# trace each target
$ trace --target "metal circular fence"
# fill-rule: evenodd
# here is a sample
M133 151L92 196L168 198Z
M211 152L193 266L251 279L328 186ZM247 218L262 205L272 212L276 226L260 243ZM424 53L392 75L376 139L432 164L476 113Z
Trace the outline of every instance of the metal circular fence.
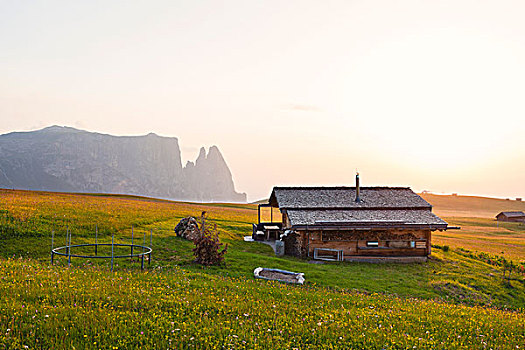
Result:
M149 265L151 262L151 258L152 248L144 245L113 243L89 243L87 244L83 244L69 245L57 247L51 250L51 264L54 264L55 255L67 257L69 266L71 263L71 258L98 259L111 259L111 270L113 270L113 259L131 258L136 257L141 259L141 269L144 269L144 259L147 255ZM84 255L71 253L72 248L77 248L80 247L95 247L95 255ZM114 247L130 247L130 254L124 255L113 255ZM99 245L100 246L112 246L112 255L97 255ZM132 253L136 248L139 252L137 253Z

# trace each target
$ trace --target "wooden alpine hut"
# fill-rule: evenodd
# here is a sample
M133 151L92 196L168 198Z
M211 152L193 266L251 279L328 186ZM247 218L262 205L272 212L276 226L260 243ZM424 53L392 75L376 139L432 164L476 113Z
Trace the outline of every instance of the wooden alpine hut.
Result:
M356 175L356 187L274 187L268 203L259 205L258 224L253 224L253 237L257 240L270 240L275 239L283 241L285 254L299 257L326 260L358 260L362 261L373 260L397 260L418 261L425 260L431 252L431 240L432 230L447 230L448 224L432 212L432 206L408 187L359 187L359 174ZM261 222L261 209L266 207L270 208L270 222ZM276 209L281 215L274 215Z
M507 212L503 212L499 213L496 217L497 221L516 222L525 222L525 213L521 211L509 211Z

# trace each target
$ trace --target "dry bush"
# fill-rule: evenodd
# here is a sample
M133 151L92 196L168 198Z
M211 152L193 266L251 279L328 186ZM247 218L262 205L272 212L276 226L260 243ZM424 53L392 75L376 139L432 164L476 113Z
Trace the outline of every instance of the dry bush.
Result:
M206 220L206 212L203 212L201 216L201 222L195 239L194 240L195 247L193 251L195 258L195 262L206 266L215 265L221 265L224 260L224 256L227 251L227 243L221 251L220 249L223 244L219 242L219 237L216 223L211 229Z

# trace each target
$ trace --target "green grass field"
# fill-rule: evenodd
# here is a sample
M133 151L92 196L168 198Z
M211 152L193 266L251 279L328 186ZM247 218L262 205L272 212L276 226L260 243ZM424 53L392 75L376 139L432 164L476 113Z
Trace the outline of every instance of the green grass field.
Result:
M514 271L509 280L503 279L497 256L503 256L517 263L523 262L525 254L525 228L512 224L494 226L494 222L487 218L454 216L445 218L453 225L461 225L461 230L434 233L432 259L426 264L311 263L291 257L277 258L267 245L242 241L242 237L251 233L251 223L257 219L256 205L245 205L180 203L135 197L70 194L0 190L1 201L0 208L10 219L1 221L0 244L1 251L0 348L129 348L133 345L154 348L413 348L522 348L525 343L525 281L523 271ZM74 260L70 269L65 258L57 259L55 266L50 266L51 230L55 231L55 246L65 243L66 225L72 231L72 244L93 242L96 223L99 230L99 241L110 242L113 233L117 242L131 243L131 224L137 241L149 240L149 231L153 232L153 262L142 274L139 261L119 260L112 274L106 262ZM193 264L192 243L173 236L173 228L183 216L199 216L203 210L218 227L222 241L228 244L225 266L205 268ZM281 268L305 273L307 285L300 287L253 280L253 269L259 266Z

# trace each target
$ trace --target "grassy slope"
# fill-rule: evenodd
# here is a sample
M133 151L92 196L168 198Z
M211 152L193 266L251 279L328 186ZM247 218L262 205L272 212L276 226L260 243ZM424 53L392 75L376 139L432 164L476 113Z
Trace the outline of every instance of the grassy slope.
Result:
M459 196L422 194L423 198L433 205L435 213L445 219L451 225L461 226L461 230L452 230L444 232L434 232L433 243L457 248L461 247L476 251L481 251L502 256L512 260L525 262L525 223L513 223L497 222L494 216L503 211L525 211L525 202L518 202L514 200L510 200L470 196Z
M111 233L115 233L118 241L130 242L130 225L135 224L135 237L143 238L143 234L153 228L154 266L172 272L176 265L180 266L186 271L194 271L197 280L223 278L235 284L246 279L251 280L253 268L260 266L275 267L304 272L310 285L317 285L316 293L309 296L314 304L321 302L321 296L331 292L324 287L375 293L385 293L403 298L439 299L454 303L488 305L500 308L522 309L525 305L525 291L523 275L515 275L509 284L503 282L500 269L470 256L459 250L444 252L438 248L433 251L434 259L427 264L386 265L352 264L310 264L300 259L275 257L270 248L261 244L243 242L240 238L251 233L250 223L257 219L254 205L205 205L152 200L139 198L41 193L37 192L0 191L3 206L13 215L34 223L31 237L15 238L6 235L0 241L0 246L4 256L25 256L44 262L49 260L50 232L54 225L57 241L64 241L64 224L69 224L73 233L73 243L93 241L94 224L98 222L101 241L109 241ZM181 217L199 214L206 210L210 218L218 225L223 241L228 242L227 267L202 269L192 264L191 243L172 236L172 229ZM466 247L461 241L468 242L480 251L485 251L497 242L514 246L513 239L519 241L512 250L517 257L525 256L522 241L525 232L519 227L501 228L508 231L501 232L492 229L487 219L448 218L463 226L463 230L454 232L451 237L447 237L448 232L435 235L435 242ZM105 270L99 270L88 263L84 270L86 274L98 274L103 279L114 278ZM153 275L136 274L142 283L149 283L151 278L168 278L163 271ZM476 236L479 227L484 227L486 238L471 242L468 235ZM137 262L119 261L118 274L126 274L125 269ZM10 262L11 274L24 266L23 262ZM457 307L450 304L434 304L437 310ZM397 306L403 303L391 296L382 296ZM21 303L33 297L21 294L16 300ZM61 271L58 267L49 271L62 279ZM404 323L409 316L405 313L398 316ZM524 334L519 332L510 339L520 339ZM123 294L129 296L132 291L124 289ZM372 305L376 301L372 298L366 302ZM81 261L74 261L75 266L82 265ZM75 310L68 309L71 314L78 315ZM47 269L36 264L35 269ZM196 281L195 289L201 283ZM523 317L523 310L517 314ZM58 263L64 265L64 259ZM178 283L176 277L172 283Z
M420 194L423 198L433 205L435 213L440 216L449 217L470 217L489 218L494 219L496 215L503 211L525 211L525 202L520 202L513 200L509 200L493 198L470 196L459 196L428 194Z
M433 244L446 245L455 248L465 248L474 251L486 252L495 255L499 255L515 261L525 262L525 225L516 223L501 223L498 225L493 219L444 217L451 225L457 225L461 227L461 230L451 230L443 232L436 232L433 236Z
M298 287L248 279L229 278L175 268L142 273L120 270L113 274L104 269L91 267L64 269L26 260L3 260L0 266L0 315L0 348L51 348L55 349L86 348L148 348L152 349L171 348L289 349L296 348L347 349L403 349L416 347L426 349L473 349L478 348L519 349L525 341L524 333L525 319L521 313L413 299L404 299L386 295L337 292L313 286Z

